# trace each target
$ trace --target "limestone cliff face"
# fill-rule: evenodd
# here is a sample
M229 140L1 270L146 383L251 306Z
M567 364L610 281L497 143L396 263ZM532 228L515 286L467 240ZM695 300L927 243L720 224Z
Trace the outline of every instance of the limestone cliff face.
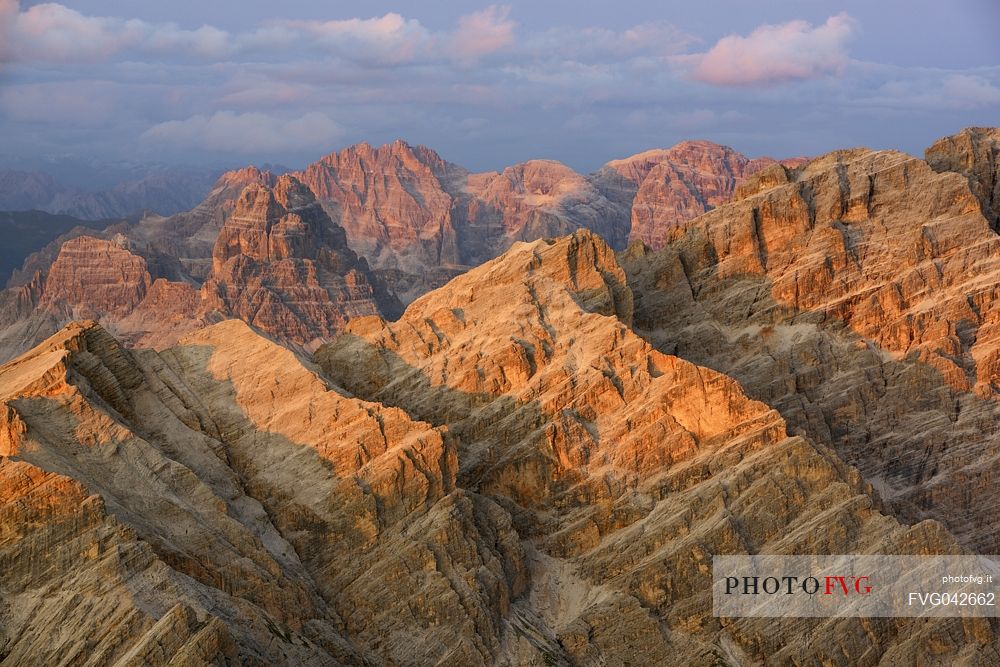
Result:
M88 318L104 314L111 316L121 316L131 311L144 299L152 281L145 260L129 251L123 236L110 241L84 236L68 241L62 245L58 256L49 271L42 289L41 306L49 308L69 308L76 317Z
M972 131L934 145L927 162L894 151L840 150L803 166L746 162L708 145L688 145L671 159L650 153L586 179L555 163L535 161L491 175L471 175L416 147L358 148L328 159L326 198L298 180L251 171L224 177L217 217L192 225L192 242L152 217L117 235L72 239L0 301L0 346L35 344L44 332L59 331L0 368L0 661L16 664L450 665L753 664L997 664L1000 656L996 625L985 621L881 619L718 619L710 607L711 556L734 553L992 553L998 548L996 476L1000 460L1000 343L997 339L1000 239L992 228L990 133ZM415 299L394 323L380 317L379 276L399 275L445 256L423 253L452 232L460 263L476 252L502 254ZM619 210L633 232L632 198L646 202L659 252L637 242L621 254L589 228L547 241L532 239L578 219L599 230ZM387 262L376 276L353 250L342 212L382 235L374 251ZM420 217L432 209L449 218L451 228Z
M150 253L171 258L178 262L182 272L199 282L206 280L212 268L211 259L215 241L227 218L232 212L238 199L245 188L255 185L273 187L278 178L270 172L251 166L222 174L207 197L192 210L167 217L152 215L143 218L138 225L126 232L138 247L148 248ZM180 276L165 276L175 279Z
M996 275L1000 275L1000 243L963 175L936 172L926 162L900 153L859 149L829 154L796 171L773 167L746 182L737 200L670 231L668 246L659 254L636 249L624 257L630 284L637 295L636 326L660 348L737 377L751 395L779 409L796 432L831 445L875 485L894 510L907 519L936 518L946 523L967 545L990 552L1000 543L990 517L996 510L995 476L1000 463L1000 441L996 439L998 367Z
M72 319L91 318L99 320L133 345L157 345L173 341L185 332L203 324L201 300L197 290L188 282L175 282L153 276L155 270L124 235L118 234L109 239L81 236L65 242L46 273L39 272L24 286L7 291L6 319L0 337L0 350L7 356L33 346Z
M649 151L609 163L594 176L595 183L612 199L629 207L631 212L628 242L641 241L654 248L663 247L668 229L729 201L736 189L747 177L777 161L769 158L750 159L728 147L705 141L684 141L671 148ZM790 167L799 166L805 162L802 158L783 161Z
M738 387L726 378L656 352L629 332L632 298L612 250L595 235L581 232L560 241L516 245L499 259L473 270L412 304L398 323L383 325L363 319L351 324L344 336L316 356L335 379L357 393L403 408L433 423L447 424L466 446L462 467L464 484L513 498L523 505L586 506L585 516L568 523L590 527L595 504L606 492L606 484L616 488L689 457L704 442L734 432L774 430L774 437L784 437L779 417L765 406L744 401ZM588 471L592 469L605 471L592 480ZM572 541L573 533L553 539ZM716 393L705 395L706 385Z
M380 313L392 315L400 309L397 301L347 245L343 230L331 222L308 189L289 176L275 180L273 188L255 182L242 190L215 239L207 280L201 286L186 271L186 263L155 250L155 242L144 246L121 232L107 239L83 235L65 242L46 273L39 271L29 283L4 293L10 307L0 337L0 348L7 356L32 346L73 318L94 318L132 345L162 347L175 343L185 333L225 317L239 317L281 341L304 348L330 338L349 318ZM262 172L224 176L225 187L217 193L220 198L228 197L232 189L247 179L269 178Z
M103 499L73 479L0 454L0 562L5 563L0 585L4 598L0 636L0 655L11 664L54 664L71 659L83 664L158 664L195 665L235 663L239 652L231 634L221 620L197 605L194 588L160 561L148 544L138 540L133 532L110 516Z
M344 228L351 246L377 269L402 269L415 273L426 267L461 265L455 229L451 219L452 197L449 193L450 181L465 173L461 169L444 161L435 152L422 146L412 147L401 140L378 148L363 143L329 155L297 175L311 189L327 209L334 220Z
M201 290L205 308L242 319L268 333L304 346L331 336L353 317L393 311L392 297L377 291L364 260L360 260L347 245L343 229L333 224L308 189L293 177L282 176L274 188L251 186L243 191L232 214L218 235L214 249L212 274ZM379 296L385 309L379 311Z
M244 323L229 321L201 331L162 352L129 353L95 323L73 324L28 354L0 368L0 554L5 565L0 581L0 655L26 663L45 662L48 657L139 665L150 654L157 664L336 664L437 662L448 655L453 664L483 664L498 647L499 627L511 601L524 588L523 551L505 513L493 501L455 487L456 447L444 430L412 420L400 410L360 401L330 387L292 353L254 334Z
M533 160L490 173L472 174L446 161L431 150L399 141L377 148L363 143L329 155L297 175L323 204L334 220L345 228L350 246L392 285L405 303L442 284L461 270L493 258L517 241L529 241L570 233L581 227L600 233L614 248L623 249L631 239L659 239L662 229L699 214L729 199L736 185L753 172L775 161L769 159L751 160L726 147L706 142L685 142L667 150L652 151L611 163L592 177L583 176L552 160Z
M507 644L499 664L538 664L537 650L559 664L710 664L735 654L745 661L806 661L849 665L861 653L888 660L920 660L942 636L960 628L955 622L926 627L904 622L873 628L850 618L814 634L809 621L793 632L771 620L724 622L712 618L708 593L711 553L837 553L872 550L894 552L951 550L957 547L941 525L928 522L907 529L881 513L869 485L825 447L803 437L789 437L782 417L766 405L749 399L732 378L658 351L629 329L634 303L610 247L587 231L553 241L514 245L507 253L414 302L397 323L361 318L315 356L328 376L359 396L396 406L421 419L444 426L458 439L458 486L476 489L507 509L522 540L529 544L529 590L513 604L511 624L523 638ZM997 655L992 632L977 640L960 630L943 648L944 655ZM830 519L845 530L821 530Z
M376 149L363 143L329 155L293 177L313 193L329 219L304 199L288 206L263 194L283 188L275 174L251 167L222 174L207 198L193 210L168 217L151 214L98 231L77 228L26 259L11 291L3 293L5 308L0 335L0 360L8 359L41 341L73 317L93 317L132 345L167 346L191 329L227 316L240 317L281 340L306 349L328 338L352 316L376 313L395 318L401 306L465 271L497 256L514 243L568 234L582 227L598 233L618 250L637 237L658 242L663 230L722 202L744 176L769 160L750 161L730 149L705 142L691 142L612 163L596 175L583 176L555 161L533 160L493 173L471 174L428 149L398 141ZM128 268L120 295L108 281L121 268ZM300 217L303 223L279 222L287 215ZM156 294L146 303L145 295L151 288ZM52 290L45 289L52 272Z
M627 209L609 200L585 177L558 162L549 160L533 160L506 168L500 173L477 174L469 177L466 188L471 197L467 200L463 216L469 224L464 238L467 263L475 265L492 258L517 241L532 241L571 233L581 227L599 233L615 247L624 247Z
M408 301L453 277L458 272L493 258L517 240L531 240L568 233L581 226L598 231L623 248L626 211L605 199L585 178L557 162L538 160L516 165L498 173L474 174L447 162L431 150L399 141L377 148L362 143L326 157L297 175L316 195L335 221L344 227L350 246L360 255Z
M925 158L935 171L955 171L967 177L972 192L981 202L983 213L994 230L1000 229L1000 128L967 128L957 135L942 138L925 151Z

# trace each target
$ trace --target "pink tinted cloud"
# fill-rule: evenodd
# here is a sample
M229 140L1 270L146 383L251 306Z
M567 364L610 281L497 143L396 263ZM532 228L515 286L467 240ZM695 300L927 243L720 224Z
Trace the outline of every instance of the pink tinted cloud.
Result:
M297 41L303 34L313 40L315 45L340 55L390 64L408 62L426 54L434 42L431 33L415 19L407 19L396 13L388 13L380 17L365 19L355 18L343 20L321 21L285 21L279 26L290 30L289 34Z
M509 19L510 7L491 5L483 10L459 18L458 25L451 38L452 53L460 59L471 60L496 52L514 43L514 30L516 23Z
M0 0L0 64L8 62L14 59L14 53L12 47L14 27L19 10L19 3L15 0Z
M165 55L180 52L213 58L229 54L232 50L229 33L210 26L203 26L195 30L184 30L173 24L154 24L136 19L88 16L57 3L36 4L21 11L20 3L14 0L0 0L0 61L70 62L102 60L126 50Z
M770 85L799 80L815 79L840 74L848 62L846 44L855 32L856 22L845 13L830 17L823 25L815 27L804 21L798 20L776 25L762 25L746 36L732 35L723 38L701 57L692 74L693 79L719 86L741 86Z

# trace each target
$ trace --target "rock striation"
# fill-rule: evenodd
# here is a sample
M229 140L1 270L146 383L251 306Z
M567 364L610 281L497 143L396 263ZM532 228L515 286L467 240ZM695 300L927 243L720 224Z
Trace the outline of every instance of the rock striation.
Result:
M969 188L969 171L936 173L944 164L967 165L961 150L969 136L939 141L931 150L936 166L899 152L858 149L831 153L796 171L772 166L744 184L735 201L671 230L668 245L658 254L636 246L623 259L636 300L636 327L659 348L734 376L752 396L780 410L793 431L830 446L874 485L893 512L907 520L939 519L968 546L991 554L1000 544L991 516L996 510L995 474L1000 464L997 361L996 284L1000 269L1000 241L982 212L990 200L977 198ZM948 146L958 147L959 154L944 156Z
M952 171L965 175L969 182L970 190L981 202L983 213L994 230L1000 229L1000 128L967 128L957 135L942 138L925 151L925 159L936 172Z
M296 175L319 199L335 221L344 229L351 247L378 269L398 269L414 274L431 267L458 267L463 264L458 247L457 231L452 221L453 190L465 172L461 168L446 162L432 150L421 146L412 147L401 140L378 148L362 143L331 154Z
M211 276L201 289L205 309L241 319L268 333L302 346L329 338L351 318L379 313L394 314L399 305L370 278L366 262L359 259L348 246L343 229L332 223L309 189L292 177L283 175L272 189L262 185L249 186L244 190L218 236L213 251Z
M468 236L479 241L480 246L467 248L469 263L475 265L492 258L518 241L529 241L568 234L581 227L598 233L616 247L624 247L626 242L627 208L608 200L588 178L555 161L547 160L533 160L509 167L498 173L477 174L470 177L466 186L472 196L465 213L469 228Z
M497 256L516 242L568 234L581 227L600 233L615 249L624 249L630 239L659 237L659 229L702 213L728 199L745 176L774 161L767 158L751 160L724 146L705 142L684 142L671 149L652 151L611 163L596 174L586 177L553 160L533 160L508 167L500 172L474 174L448 162L430 149L399 141L377 148L363 143L329 155L296 175L313 191L335 221L345 228L349 245L391 284L405 304L460 272Z
M631 213L627 238L628 242L640 241L654 248L663 247L668 229L729 201L735 190L747 177L777 162L770 158L750 159L728 147L706 141L684 141L669 149L656 149L607 163L594 177L594 182L611 199L629 208ZM785 166L800 167L807 160L796 158L782 161Z
M102 315L120 317L134 310L144 299L152 282L145 259L129 251L126 240L120 236L110 241L87 236L82 236L68 241L61 246L59 255L46 276L40 303L41 307L66 308L73 319L88 319Z
M506 605L523 588L521 547L503 511L487 498L455 488L455 445L444 430L412 420L400 410L360 401L327 384L292 353L255 334L242 322L229 321L200 331L164 351L130 353L95 323L72 324L31 352L0 368L3 422L0 431L0 557L5 565L0 581L0 655L24 664L52 659L129 664L303 664L420 663L481 664L496 647L496 628Z
M29 283L4 293L10 307L0 333L0 349L10 353L29 348L72 319L95 319L133 346L161 347L175 343L183 334L223 318L238 317L279 340L303 350L327 340L352 317L382 313L390 316L398 312L399 304L348 246L342 229L333 224L307 188L290 176L281 176L271 188L257 182L243 188L221 230L217 231L207 278L201 285L188 273L190 266L156 249L155 241L142 247L137 240L147 229L127 236L120 232L108 238L81 236L65 241L45 273L38 269ZM247 172L216 193L221 201L245 180L271 180L264 172Z
M871 487L828 448L805 437L787 435L787 425L776 411L747 397L732 378L657 351L628 327L634 316L633 295L609 245L587 231L557 240L515 244L507 253L413 302L397 323L361 318L314 356L330 379L364 398L400 407L421 420L444 427L458 440L458 485L488 496L508 511L528 553L528 591L513 603L510 622L520 639L506 643L498 664L715 664L729 660L853 664L851 656L870 655L874 661L919 660L945 634L956 631L942 652L953 657L996 655L993 635L973 639L951 621L932 627L897 621L874 628L856 619L841 619L814 633L815 622L803 622L794 629L777 620L721 621L712 617L708 591L712 553L950 552L958 547L942 526L929 521L906 528L884 514Z
M244 189L254 185L273 187L278 177L269 171L250 166L239 170L227 172L221 175L205 199L192 209L172 216L147 215L136 225L125 232L138 247L147 248L148 253L175 260L179 266L175 273L181 272L198 282L206 280L212 268L212 252L218 235Z
M557 239L514 244L506 253L414 301L395 323L373 316L356 318L308 361L232 319L193 331L165 348L130 350L95 322L76 322L0 369L0 655L20 663L94 660L114 664L387 664L494 665L808 663L839 665L919 663L987 664L1000 658L994 626L985 621L882 619L721 619L711 616L711 555L730 553L957 553L962 548L938 521L901 525L861 474L821 440L794 433L779 411L747 395L734 378L661 351L633 331L650 306L608 244L588 230ZM316 203L292 178L245 192L215 257L223 268L235 258L295 259Z
M17 286L23 284L25 276L30 280L33 267L25 266L25 261L30 256L45 249L55 242L67 240L75 236L98 233L113 224L113 221L87 221L69 216L48 214L40 211L16 211L12 212L0 212L0 236L4 241L0 251L0 280L6 286ZM52 257L47 262L51 263Z
M717 554L995 554L1000 421L997 292L1000 242L993 225L994 132L973 129L935 143L924 160L893 151L845 150L803 164L757 161L700 141L634 157L586 178L555 162L531 161L496 174L469 174L419 146L357 147L326 158L308 177L250 170L226 175L200 212L65 239L0 296L0 350L28 349L0 367L0 661L15 664L344 665L927 664L986 665L1000 663L1000 637L988 619L728 619L711 615L711 558ZM483 263L416 297L395 321L385 282L414 296L473 261Z

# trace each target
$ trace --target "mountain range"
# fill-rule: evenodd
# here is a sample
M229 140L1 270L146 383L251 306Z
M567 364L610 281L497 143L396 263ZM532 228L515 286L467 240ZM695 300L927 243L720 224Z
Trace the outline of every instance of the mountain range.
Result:
M85 188L66 184L44 171L13 169L0 169L0 211L18 211L37 210L58 215L66 215L87 220L122 218L145 211L153 211L167 215L191 209L205 197L219 173L216 169L197 167L161 167L157 168L133 170L140 172L120 176L115 184L105 188Z
M614 161L589 176L541 159L487 174L472 174L423 147L358 145L330 155L304 170L279 176L253 167L224 174L201 205L173 216L152 215L64 238L25 258L0 302L0 664L157 665L645 665L649 664L986 665L1000 662L1000 634L991 619L721 618L712 615L713 554L992 554L1000 547L995 515L1000 458L1000 312L995 305L1000 266L1000 128L971 128L933 143L922 159L899 152L849 148L808 160L751 160L726 147L695 141Z
M498 172L474 174L444 160L429 148L397 142L377 148L362 143L331 154L302 171L282 175L250 167L222 174L205 200L191 210L166 217L150 213L139 219L111 225L83 240L61 237L28 257L0 298L16 304L0 324L0 358L23 351L74 317L93 318L134 343L172 342L184 332L225 317L238 316L280 340L309 351L328 340L350 316L370 312L395 317L403 305L470 268L497 256L514 243L567 234L580 227L596 231L618 251L637 240L658 248L668 228L724 202L747 176L776 161L767 158L751 160L729 148L700 140L611 162L591 176L580 175L560 163L536 159ZM119 263L137 267L126 277L132 297L124 300L87 283L86 273L96 282L119 282ZM315 252L334 248L339 258L321 275L294 262L284 253L315 267ZM261 238L256 252L230 251L250 225ZM283 220L291 210L309 208L301 222L286 230ZM237 260L236 274L218 275L230 254ZM266 245L299 239L276 255ZM327 294L297 290L303 279ZM283 201L294 189L296 202ZM785 160L792 167L804 159Z

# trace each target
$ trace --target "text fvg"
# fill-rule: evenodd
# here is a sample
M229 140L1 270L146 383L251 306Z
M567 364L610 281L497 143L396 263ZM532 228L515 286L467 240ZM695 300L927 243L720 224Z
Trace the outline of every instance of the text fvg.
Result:
M846 596L870 594L872 589L870 576L855 576L827 575L821 579L816 577L772 576L765 577L753 576L737 577L731 576L725 578L725 594L750 595L766 594L771 595L804 593L808 595L841 595Z

